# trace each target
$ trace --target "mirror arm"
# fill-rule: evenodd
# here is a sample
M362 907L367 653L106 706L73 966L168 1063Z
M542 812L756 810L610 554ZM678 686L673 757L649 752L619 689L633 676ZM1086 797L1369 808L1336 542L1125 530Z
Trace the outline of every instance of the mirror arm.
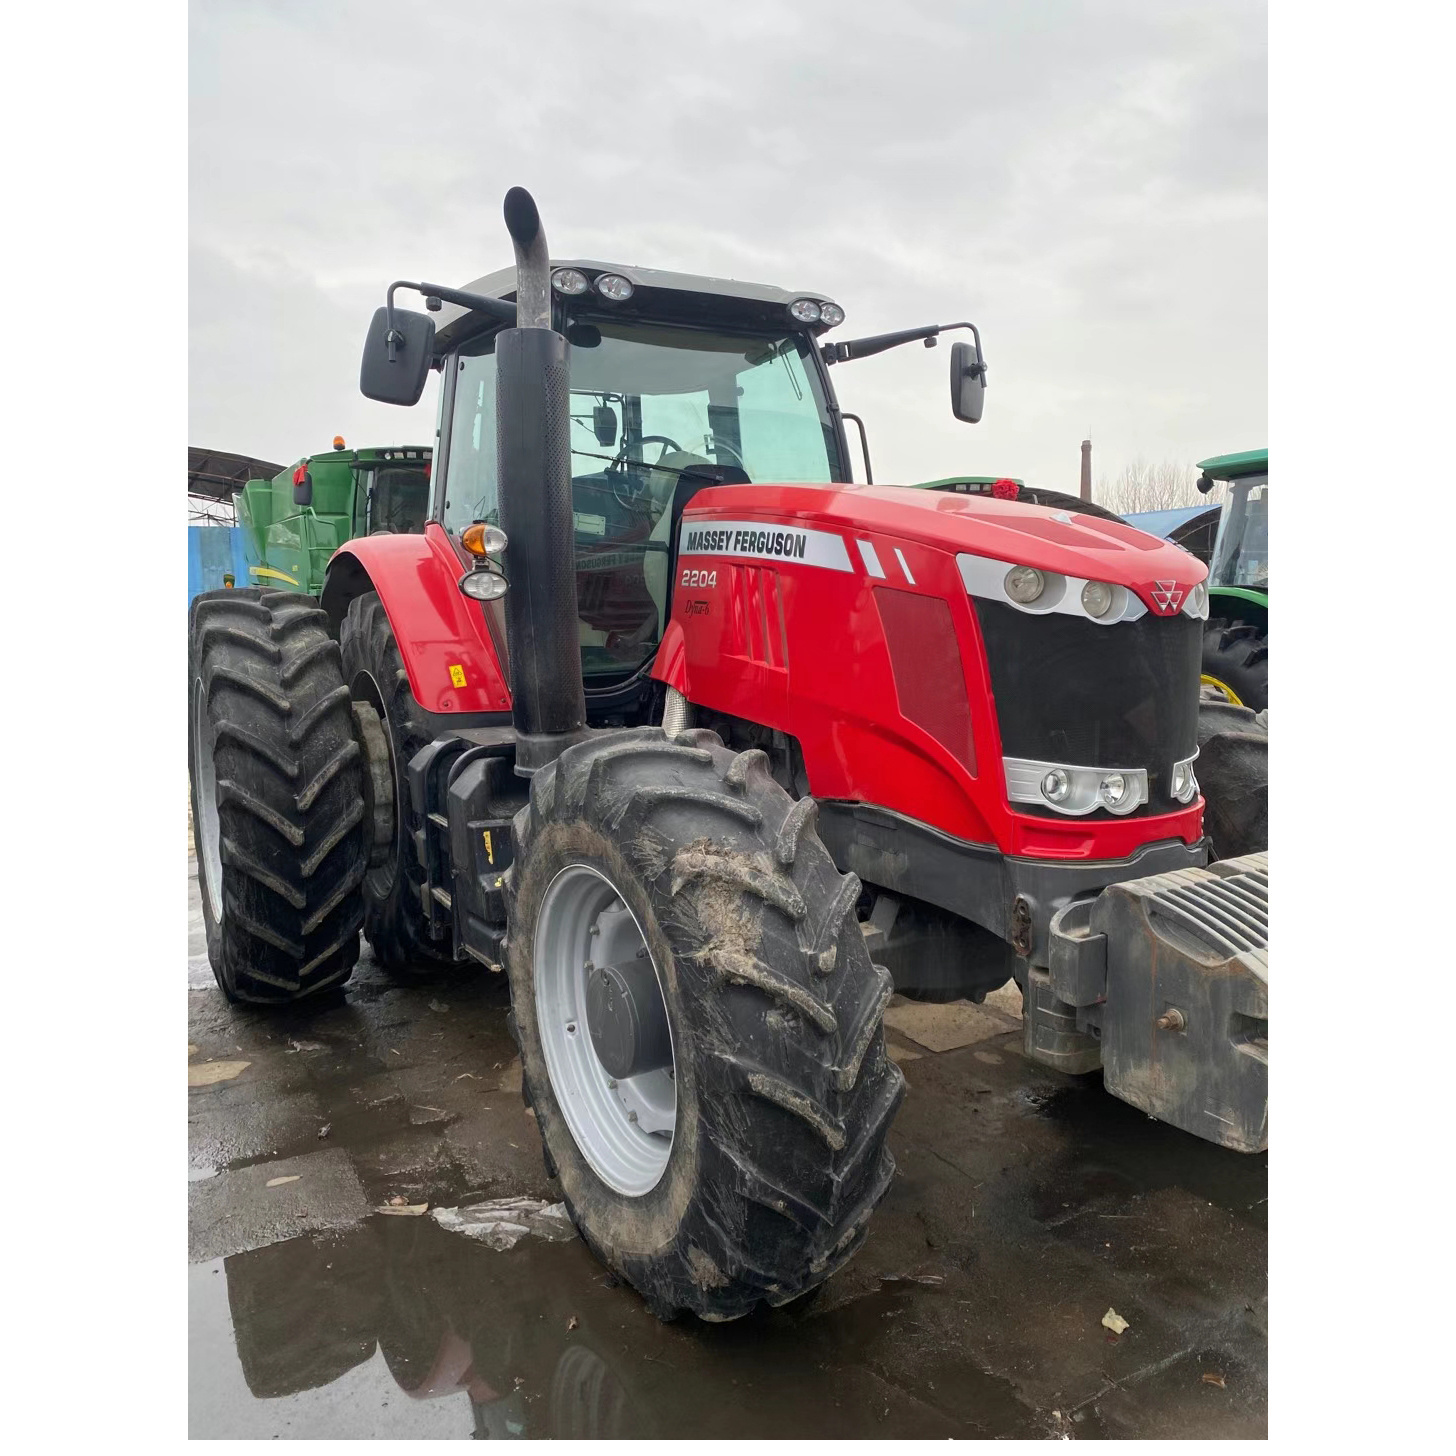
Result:
M983 379L985 367L978 328L972 323L964 321L926 326L836 343L828 343L821 346L821 353L827 365L871 356L906 343L923 340L929 348L941 332L957 329L970 329L975 339L978 371Z
M404 340L394 327L394 295L396 290L402 288L418 291L428 299L437 299L455 304L469 311L481 313L500 322L515 325L517 314L516 304L427 282L397 280L388 287L386 298L387 326L386 340L389 363L396 362L396 346Z

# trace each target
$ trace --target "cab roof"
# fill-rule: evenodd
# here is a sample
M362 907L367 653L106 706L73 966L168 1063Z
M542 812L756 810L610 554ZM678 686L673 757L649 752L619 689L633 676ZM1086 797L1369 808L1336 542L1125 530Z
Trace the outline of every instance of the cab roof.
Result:
M627 278L636 289L702 296L754 305L784 308L799 298L811 298L819 302L836 302L831 295L820 290L792 291L769 285L586 259L552 259L549 266L552 272L564 267L576 268L592 276L613 272ZM492 272L465 285L463 290L501 299L514 299L516 288L516 271L514 266ZM436 317L437 337L446 349L474 330L474 326L459 327L470 311L445 302ZM811 332L822 332L823 325L814 325Z
M1216 456L1197 463L1197 468L1211 479L1227 481L1252 475L1268 473L1268 447L1259 449Z

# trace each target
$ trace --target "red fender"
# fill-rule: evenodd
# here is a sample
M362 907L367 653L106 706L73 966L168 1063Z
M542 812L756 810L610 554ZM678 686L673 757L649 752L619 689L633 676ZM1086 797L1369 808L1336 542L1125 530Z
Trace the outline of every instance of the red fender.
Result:
M401 651L413 695L424 709L438 714L508 711L511 699L499 656L486 622L484 607L461 594L457 582L468 567L439 523L430 522L423 535L387 534L358 538L341 547L330 560L321 602L336 624L341 622L349 600L362 591L377 590Z

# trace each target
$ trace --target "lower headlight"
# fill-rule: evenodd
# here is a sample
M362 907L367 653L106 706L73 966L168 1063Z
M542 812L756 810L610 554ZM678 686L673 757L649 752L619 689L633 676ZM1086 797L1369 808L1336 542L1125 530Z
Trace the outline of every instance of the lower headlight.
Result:
M508 588L508 581L503 575L488 569L478 569L465 573L460 579L458 585L462 594L479 601L497 600L505 595Z
M1125 805L1129 795L1129 784L1125 775L1114 772L1103 777L1099 790L1099 795L1106 807L1114 812Z
M1041 792L1048 801L1055 804L1066 799L1070 791L1070 779L1066 771L1060 768L1055 768L1046 774L1041 783Z

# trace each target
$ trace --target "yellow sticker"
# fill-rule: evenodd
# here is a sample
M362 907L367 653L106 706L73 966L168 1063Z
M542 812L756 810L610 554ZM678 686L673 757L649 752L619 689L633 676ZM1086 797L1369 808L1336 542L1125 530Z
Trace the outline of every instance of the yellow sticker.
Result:
M449 666L449 673L452 684L458 688L463 688L466 684L466 675L462 666L458 664L453 664Z
M484 844L487 852L488 861L492 866L494 862L492 836L490 830L483 831Z

